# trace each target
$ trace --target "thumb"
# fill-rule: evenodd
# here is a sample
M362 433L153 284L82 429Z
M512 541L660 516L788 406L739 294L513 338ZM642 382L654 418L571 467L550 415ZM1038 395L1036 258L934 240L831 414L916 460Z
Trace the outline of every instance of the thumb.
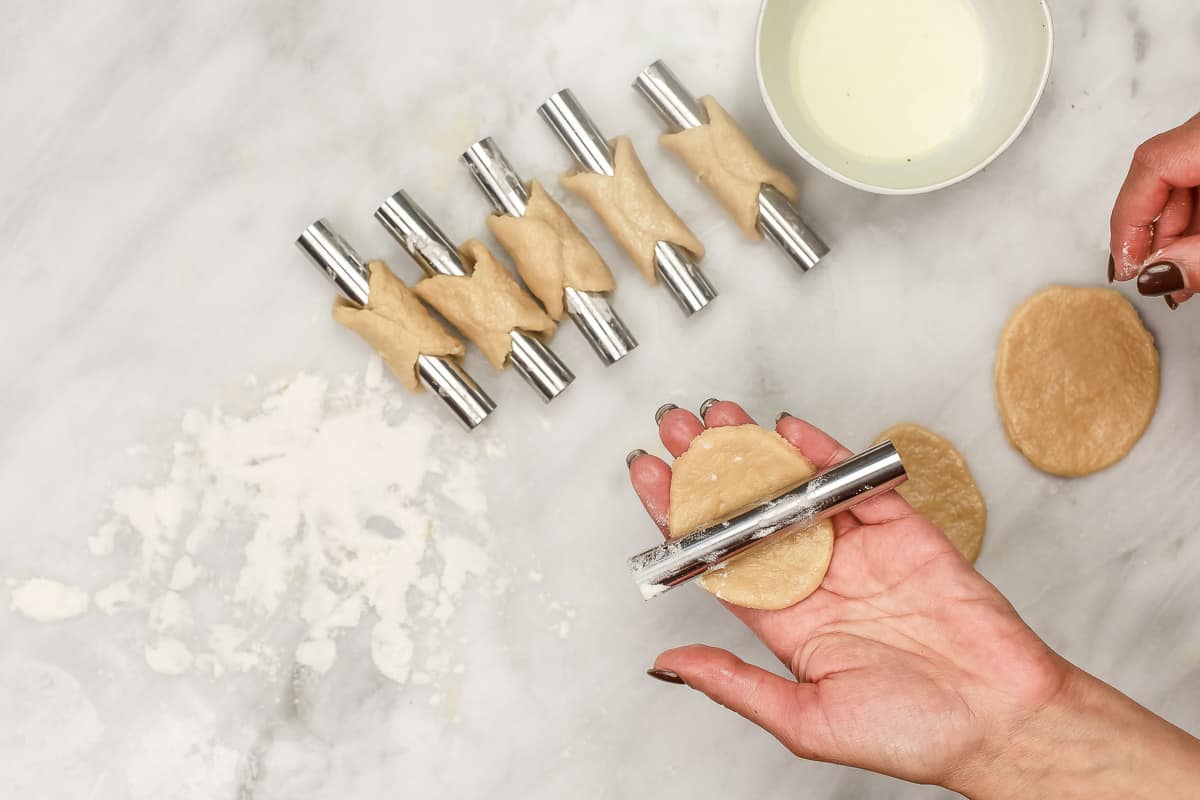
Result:
M655 662L654 669L674 672L687 685L766 730L797 756L815 760L832 760L832 737L819 705L817 684L798 683L747 663L728 651L703 645L692 645L663 652Z
M1200 291L1200 236L1192 236L1179 239L1153 254L1137 277L1137 287L1140 295L1156 297L1172 297L1177 303L1187 298L1192 292Z

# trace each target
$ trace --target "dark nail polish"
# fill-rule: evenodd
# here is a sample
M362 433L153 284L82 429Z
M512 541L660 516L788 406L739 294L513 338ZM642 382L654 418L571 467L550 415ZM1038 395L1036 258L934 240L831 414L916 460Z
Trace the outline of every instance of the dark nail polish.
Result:
M679 407L671 403L666 403L659 408L655 413L655 420L656 424L661 423L662 418L669 412Z
M1176 301L1170 295L1166 295L1164 299L1168 307L1172 312L1178 309L1180 304Z
M702 403L699 410L699 415L702 422L711 408L711 407L720 401L715 398L709 398Z
M634 461L642 456L647 455L646 451L639 449L631 450L626 457L626 461L627 467L631 467Z
M1107 265L1107 279L1109 284L1113 284L1115 277L1115 258L1110 254Z
M647 669L647 675L658 680L671 684L686 685L682 678L674 672L667 670L655 668Z
M776 420L777 426L783 419L787 418L791 418L793 415L786 411L778 413Z
M1139 293L1145 296L1160 296L1186 289L1183 273L1176 264L1169 262L1159 262L1146 267L1137 278L1137 286Z

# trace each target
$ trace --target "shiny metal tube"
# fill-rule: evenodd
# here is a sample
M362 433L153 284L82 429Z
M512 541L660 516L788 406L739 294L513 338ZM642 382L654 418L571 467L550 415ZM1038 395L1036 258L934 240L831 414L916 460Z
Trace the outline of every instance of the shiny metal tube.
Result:
M376 218L428 275L469 276L472 269L463 259L447 235L403 189L388 197L375 213ZM508 361L545 402L549 402L559 395L574 379L574 374L548 346L525 332L513 328L509 335L513 345Z
M296 245L326 276L346 299L360 306L366 306L369 295L369 272L365 263L348 242L332 229L327 220L322 218L309 225L296 240Z
M439 397L468 431L475 429L495 410L496 404L457 362L448 358L423 354L418 357L417 366L418 378L427 389Z
M806 272L816 266L830 251L828 246L803 220L798 211L786 196L773 186L764 183L758 196L759 210L757 225L764 236L778 246L802 271Z
M699 127L709 122L707 113L702 104L684 87L676 76L661 60L657 60L637 75L633 85L651 105L659 115L670 131L677 132L690 128Z
M566 287L564 291L564 304L568 313L593 350L606 366L611 366L636 348L638 343L622 320L611 307L605 294ZM525 184L494 141L489 137L475 143L460 157L498 214L516 217L524 216L528 202L528 193Z
M347 300L364 307L369 301L369 269L347 241L334 231L326 220L321 219L308 226L295 243L322 272L326 274ZM496 407L495 403L464 369L455 361L446 357L420 354L416 366L418 379L430 391L441 399L468 431L472 430L484 421Z
M694 258L687 250L672 243L660 241L655 246L655 265L658 276L667 287L686 316L690 316L705 307L717 296L717 292L696 264Z
M616 172L611 148L592 120L569 89L565 89L551 96L539 109L539 113L567 148L580 166L587 171L612 177ZM694 256L685 249L668 242L657 242L655 249L656 274L666 285L684 313L690 316L707 305L719 295L697 265Z
M539 113L563 143L580 166L587 171L611 177L615 176L615 165L608 141L600 132L591 118L582 107L570 89L564 89L551 96L539 108Z
M564 290L566 310L596 354L606 366L610 366L623 358L638 346L638 342L623 321L612 308L604 294L596 292L588 292L568 287Z
M646 551L630 559L628 565L644 598L649 599L722 566L734 557L756 545L800 528L808 527L902 484L907 477L904 465L890 440L854 456L800 485L728 520Z
M525 215L529 197L525 184L492 138L488 137L473 143L460 158L498 214L519 217Z
M512 346L508 359L512 367L537 391L544 401L548 403L564 391L574 379L574 375L549 347L539 339L523 331L515 329L509 332Z
M803 271L811 270L829 252L829 248L803 220L794 205L775 187L764 183L758 197L759 212L757 226L762 234L780 248ZM704 108L662 61L658 60L641 72L632 85L650 104L662 119L670 131L675 132L707 124L708 118Z
M375 217L394 239L401 245L428 276L441 275L464 277L469 275L470 271L455 245L442 230L406 192L401 190L386 199L375 212Z

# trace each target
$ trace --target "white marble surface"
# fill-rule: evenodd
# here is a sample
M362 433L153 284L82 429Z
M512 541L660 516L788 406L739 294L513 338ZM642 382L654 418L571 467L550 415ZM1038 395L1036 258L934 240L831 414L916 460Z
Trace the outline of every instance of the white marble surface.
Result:
M457 671L432 686L388 680L371 666L366 619L338 640L339 658L324 675L293 665L297 604L243 624L267 626L284 647L277 671L163 676L142 657L153 623L144 612L89 613L58 624L34 623L0 603L0 795L50 798L545 797L935 798L939 791L791 758L766 735L686 690L652 682L641 673L659 649L696 640L720 644L768 664L750 636L698 589L643 605L622 563L656 535L627 487L622 459L629 448L654 445L652 411L665 400L694 407L708 395L740 400L764 421L786 407L860 447L895 420L917 420L945 433L965 452L992 514L980 567L1055 648L1191 731L1199 733L1200 475L1195 446L1200 393L1200 310L1135 300L1161 344L1162 406L1147 436L1123 464L1087 480L1063 481L1037 473L1006 445L992 399L992 355L1003 320L1021 299L1048 283L1093 284L1103 281L1108 210L1135 144L1194 113L1200 12L1187 0L1054 2L1059 47L1048 94L1025 136L983 175L931 197L885 198L858 193L820 176L787 151L770 127L752 79L754 3L713 0L446 2L148 4L110 1L81 4L7 4L0 40L0 224L7 289L0 304L0 581L48 576L95 592L138 560L137 542L121 538L113 555L91 556L87 540L109 514L118 487L160 481L187 410L261 402L271 381L362 372L367 353L329 319L330 288L291 245L302 226L325 214L368 253L384 255L409 280L418 273L369 217L380 198L404 185L458 237L481 233L484 205L455 156L478 135L496 135L525 174L549 182L569 161L534 113L543 97L569 84L608 132L630 132L655 180L710 247L706 267L723 294L711 311L685 322L664 293L643 286L589 213L568 203L624 281L615 302L643 344L630 360L604 372L573 330L562 331L557 347L579 375L575 388L544 410L515 375L491 375L476 353L468 363L501 404L469 466L488 485L486 523L471 534L489 553L485 575L469 577L444 630ZM655 57L664 57L693 89L718 95L771 154L803 180L804 208L836 250L825 267L800 277L767 247L744 243L713 201L653 143L658 124L627 84ZM430 398L409 399L384 385L395 414L439 418ZM184 642L200 638L206 612L195 608ZM453 460L460 434L438 431L443 455ZM211 589L234 574L203 575Z

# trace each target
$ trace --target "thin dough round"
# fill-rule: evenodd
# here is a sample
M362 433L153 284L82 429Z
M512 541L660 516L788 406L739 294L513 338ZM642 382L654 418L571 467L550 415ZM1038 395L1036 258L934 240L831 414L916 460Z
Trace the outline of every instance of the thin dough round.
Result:
M961 554L972 563L977 559L984 539L987 515L985 502L964 459L948 440L917 424L901 423L890 428L880 435L876 444L890 439L899 453L908 473L908 480L896 490L920 513L937 525Z
M711 428L703 432L673 464L670 497L669 529L671 538L678 538L707 525L725 519L755 503L789 489L811 477L816 470L800 452L777 434L755 425ZM800 602L820 586L832 556L834 537L832 522L826 521L759 545L699 579L704 588L720 598L735 605L758 609L782 609Z
M999 408L1010 442L1038 468L1055 475L1073 478L1088 475L1109 467L1127 455L1146 430L1155 411L1159 393L1159 358L1152 335L1146 330L1134 308L1118 292L1103 288L1052 287L1030 298L1015 311L1002 334L996 365L996 389Z

